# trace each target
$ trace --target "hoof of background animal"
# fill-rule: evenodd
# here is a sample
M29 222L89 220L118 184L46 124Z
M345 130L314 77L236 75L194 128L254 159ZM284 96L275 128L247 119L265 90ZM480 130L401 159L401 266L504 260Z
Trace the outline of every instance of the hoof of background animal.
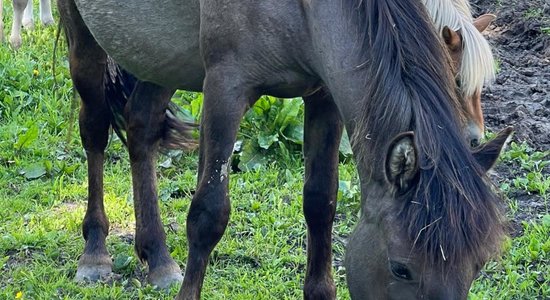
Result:
M23 20L22 24L24 29L28 30L32 30L34 29L34 25L33 20L27 20L29 21Z
M108 278L112 273L112 262L109 256L102 256L97 258L87 255L83 255L79 261L78 267L75 278L75 281L80 282L95 282L104 279Z
M161 289L168 289L174 284L180 285L183 281L183 277L181 274L181 270L178 265L174 263L169 265L157 268L149 273L147 279L150 284L157 287Z
M52 16L48 16L43 19L41 19L42 24L45 26L53 25L55 22Z
M16 50L20 48L22 43L21 37L13 36L11 36L10 39L10 44L13 49Z

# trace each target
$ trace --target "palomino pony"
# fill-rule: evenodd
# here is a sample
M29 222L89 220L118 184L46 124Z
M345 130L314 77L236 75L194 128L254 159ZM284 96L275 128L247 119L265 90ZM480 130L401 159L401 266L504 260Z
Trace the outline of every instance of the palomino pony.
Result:
M440 32L453 61L454 69L457 76L457 83L460 87L462 96L467 106L469 116L466 133L473 146L477 146L484 134L484 128L483 113L481 107L481 90L484 84L494 79L495 73L494 61L489 44L481 34L496 17L488 13L473 20L468 0L422 0L432 18L437 31Z
M34 25L33 18L33 5L32 0L13 0L13 8L14 14L10 38L10 44L14 49L18 49L21 45L21 27L23 26L28 29L32 28ZM41 22L45 25L50 25L54 23L51 8L51 0L40 0L40 6L39 6ZM3 1L0 1L0 44L4 39L3 26L4 28L3 19Z
M502 217L498 207L499 199L492 190L485 173L497 158L509 130L472 153L463 135L465 109L460 104L449 58L422 4L415 0L320 0L236 1L226 0L166 1L160 6L157 1L124 2L109 0L58 0L60 13L68 40L72 79L83 100L80 117L81 136L88 160L89 189L88 208L82 225L86 244L77 269L77 279L98 278L111 269L111 260L105 246L109 225L103 204L103 161L110 123L119 123L120 118L109 119L112 112L109 97L129 97L122 120L125 124L132 171L136 221L135 249L140 259L148 264L148 281L160 287L182 280L179 267L169 255L158 207L154 162L159 144L172 145L173 129L190 128L184 124L175 124L167 110L170 98L176 88L204 92L203 114L201 122L198 181L187 219L188 259L178 299L199 299L210 253L223 235L229 219L230 205L228 193L229 165L239 123L246 110L263 94L285 97L303 96L305 104L305 125L304 140L305 176L303 203L308 232L307 263L304 291L305 299L332 299L336 298L331 265L331 236L337 197L338 146L344 125L350 135L361 182L363 217L353 240L373 240L365 249L361 243L350 243L348 262L350 287L354 296L369 299L391 299L399 297L438 299L464 299L479 268L499 246L503 231ZM109 59L107 53L139 79L131 89L127 81L128 75ZM353 284L360 282L371 289L364 294ZM142 20L130 16L147 15L148 25L143 27ZM353 269L354 260L360 262L361 270ZM180 139L180 144L190 145L189 139Z

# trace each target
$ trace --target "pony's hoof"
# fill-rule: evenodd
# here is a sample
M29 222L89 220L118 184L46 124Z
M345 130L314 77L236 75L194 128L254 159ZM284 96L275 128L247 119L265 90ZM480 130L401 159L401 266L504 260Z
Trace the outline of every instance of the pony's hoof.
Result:
M34 28L34 24L33 20L28 20L30 21L23 20L22 24L24 29L27 30L33 30Z
M41 19L42 24L45 26L53 25L55 22L52 16L48 16L43 19Z
M180 285L183 281L183 277L181 274L181 270L178 265L174 263L166 266L159 267L154 270L150 271L147 279L150 284L155 286L161 289L168 289L174 284Z
M112 263L110 257L106 256L97 257L95 258L91 256L83 254L79 261L78 267L75 278L75 281L80 282L94 282L108 278L112 273Z
M112 274L112 270L110 266L100 265L95 266L79 266L75 277L75 281L80 282L96 282L108 278Z
M22 43L21 37L12 37L14 36L10 37L10 44L13 49L16 50L20 48Z

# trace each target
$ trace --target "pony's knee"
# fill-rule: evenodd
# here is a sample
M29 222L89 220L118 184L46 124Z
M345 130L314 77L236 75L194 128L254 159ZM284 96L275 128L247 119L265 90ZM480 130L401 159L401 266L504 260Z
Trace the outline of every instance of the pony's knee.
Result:
M203 251L211 251L223 235L229 221L230 207L229 199L225 191L217 193L215 188L211 190L203 189L196 194L191 205L187 219L187 232L189 241Z

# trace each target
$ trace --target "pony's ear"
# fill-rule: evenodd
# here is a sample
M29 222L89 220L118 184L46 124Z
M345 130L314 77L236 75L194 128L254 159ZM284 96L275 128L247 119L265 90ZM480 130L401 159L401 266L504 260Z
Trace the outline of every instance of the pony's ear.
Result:
M416 146L414 142L414 133L410 131L398 134L390 143L387 152L385 162L385 176L389 183L401 190L405 190L418 173L418 155Z
M485 172L489 171L495 164L500 154L504 148L511 135L513 131L513 127L508 127L498 133L497 136L490 141L483 144L476 148L472 153L474 157Z
M445 43L447 47L450 51L454 51L458 50L461 46L461 39L459 33L451 29L447 26L444 26L442 30L442 36Z
M476 18L473 22L473 24L480 33L484 31L496 18L496 15L490 14L485 14Z

